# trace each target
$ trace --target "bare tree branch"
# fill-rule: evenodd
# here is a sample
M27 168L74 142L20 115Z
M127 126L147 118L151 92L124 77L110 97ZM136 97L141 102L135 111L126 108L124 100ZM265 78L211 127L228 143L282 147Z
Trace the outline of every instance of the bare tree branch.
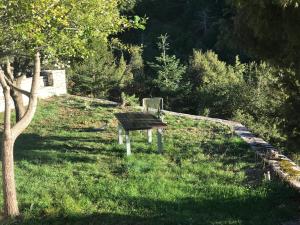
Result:
M6 72L8 76L8 77L11 81L12 83L14 79L14 78L11 65L10 62L9 57L6 57Z
M10 88L7 83L5 79L5 75L4 72L0 66L0 82L3 89L3 93L5 101L5 105L4 120L4 130L8 132L9 134L11 131L11 124L10 120L11 114L10 110L11 106L10 101Z
M4 72L0 66L0 83L3 89L7 87L8 86L6 80L5 81L6 76L5 76Z
M32 81L32 85L30 93L29 102L27 109L24 115L21 120L16 123L12 128L12 133L14 141L27 127L30 123L35 113L37 107L38 95L38 89L40 74L41 69L40 68L40 53L36 51L34 62L34 72Z
M15 90L25 95L25 96L30 97L31 93L27 91L20 88L19 88L12 83L6 76L5 79L8 85Z

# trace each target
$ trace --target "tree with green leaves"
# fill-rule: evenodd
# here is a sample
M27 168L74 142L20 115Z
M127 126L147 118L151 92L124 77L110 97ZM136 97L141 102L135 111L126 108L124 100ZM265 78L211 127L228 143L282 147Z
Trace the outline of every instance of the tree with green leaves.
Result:
M285 131L290 140L289 148L297 149L300 144L300 120L299 116L300 98L300 56L299 52L300 46L300 0L279 0L275 1L265 0L255 0L251 1L243 0L234 0L233 2L236 9L236 14L234 17L234 24L235 34L241 47L245 49L257 58L266 60L275 66L279 66L289 70L295 71L294 73L288 72L278 74L288 94L286 101L285 112L286 122L284 126Z
M223 56L227 55L227 49L223 46L217 46L221 25L220 20L226 18L230 7L225 4L226 0L210 1L212 0L136 0L136 4L128 14L135 13L139 15L146 15L148 18L146 30L142 32L138 30L132 30L126 33L126 35L122 35L123 39L127 42L144 46L144 58L149 61L157 54L156 45L155 45L157 37L161 34L168 33L170 38L169 41L173 48L169 52L184 60L188 60L189 56L195 48L204 50L213 49L218 52L222 51ZM230 52L230 57L234 58L235 54Z
M230 118L239 101L236 93L238 89L237 87L243 82L243 74L245 70L245 65L241 64L238 57L234 66L228 65L223 61L219 60L218 55L211 51L203 52L195 49L192 57L191 57L189 65L189 70L192 87L192 98L194 99L194 103L197 107L197 113L208 115L215 117Z
M116 78L117 65L116 60L111 50L108 49L105 43L97 43L93 49L96 54L88 56L82 61L73 64L69 72L70 88L73 94L81 94L92 97L97 98L108 98L110 90L114 88L117 84L117 76Z
M166 52L169 50L168 35L161 35L159 38L158 47L162 53L156 57L155 56L156 62L150 64L152 68L156 73L156 77L153 81L154 85L157 86L164 95L171 95L179 91L184 86L182 80L183 82L183 77L186 71L186 66L182 65L175 55L170 55Z
M108 4L104 1L89 0L77 1L71 0L62 2L57 0L37 1L36 2L15 0L13 1L2 2L1 11L1 29L3 34L0 38L0 54L4 57L9 57L7 63L13 62L14 67L13 71L13 81L17 86L23 77L24 73L30 62L28 59L37 50L42 53L42 58L50 60L58 57L62 58L71 57L83 57L92 52L90 46L94 39L100 40L106 42L109 35L114 34L134 25L119 13L118 8L119 1L115 0ZM20 120L24 113L24 107L20 95L12 89L12 96L16 104L17 120ZM25 65L20 64L25 61ZM5 66L10 68L10 65Z
M13 149L16 138L23 132L30 123L35 113L37 105L37 92L41 67L40 54L44 58L52 59L56 57L83 57L89 54L89 46L93 40L97 39L106 42L109 35L113 34L136 25L121 15L118 8L121 1L115 0L108 1L104 0L69 0L65 1L55 0L39 0L35 1L27 0L6 0L0 2L0 56L6 59L0 69L0 82L2 86L5 100L4 125L4 131L2 137L2 163L4 206L4 212L7 217L13 217L19 215L14 172ZM27 92L19 87L20 82L18 80L24 73L24 67L18 70L16 65L13 69L11 65L17 64L21 61L30 62L34 59L34 68L31 91ZM15 97L15 93L24 95L29 98L29 104L25 110L19 113L16 124L11 124L11 113L10 97ZM13 101L18 105L17 101Z
M299 21L300 15L299 0L280 0L276 1L262 0L247 1L243 0L234 1L236 7L235 24L235 31L241 47L245 48L257 57L276 63L276 64L288 67L292 66L297 71L299 80L300 78L300 57L299 53L300 43L300 25Z

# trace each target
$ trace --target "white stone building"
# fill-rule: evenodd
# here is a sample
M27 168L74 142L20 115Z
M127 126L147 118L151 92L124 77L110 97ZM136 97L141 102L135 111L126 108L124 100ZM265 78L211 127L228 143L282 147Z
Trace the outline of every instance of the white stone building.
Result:
M65 94L67 94L67 87L65 70L45 70L41 72L40 83L40 87L38 91L38 94L39 98L48 98L52 96L57 96ZM30 91L31 87L32 78L24 78L21 84L21 88L25 90ZM1 85L0 86L0 112L4 112L4 102L3 91ZM25 104L28 103L28 98L25 96L23 96L24 102ZM12 106L13 108L13 103Z

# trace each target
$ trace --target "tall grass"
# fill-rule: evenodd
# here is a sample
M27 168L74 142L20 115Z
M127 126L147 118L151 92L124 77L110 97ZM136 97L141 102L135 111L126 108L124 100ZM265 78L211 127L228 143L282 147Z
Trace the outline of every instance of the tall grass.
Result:
M188 119L166 116L167 128L165 132L165 150L163 155L157 154L156 139L152 145L148 145L145 132L132 132L132 156L126 158L125 147L117 144L117 122L113 114L123 110L94 102L88 104L82 100L66 97L60 97L41 102L37 113L31 125L23 135L17 140L15 153L17 188L22 217L13 221L2 221L6 224L140 224L251 224L275 225L294 218L298 212L298 195L278 181L264 182L262 167L246 144L232 133L230 129L223 125ZM92 132L98 127L105 127L104 131Z

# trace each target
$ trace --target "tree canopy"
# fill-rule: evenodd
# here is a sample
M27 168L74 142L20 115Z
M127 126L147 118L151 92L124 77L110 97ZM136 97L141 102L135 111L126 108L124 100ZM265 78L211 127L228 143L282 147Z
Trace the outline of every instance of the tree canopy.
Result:
M110 35L115 34L123 30L134 26L138 26L140 21L138 16L133 20L129 20L120 14L119 7L125 2L117 0L47 0L5 0L0 2L0 57L6 57L5 67L0 63L0 81L3 91L5 101L4 124L2 139L2 171L4 206L4 214L8 217L15 217L19 214L14 173L14 164L13 153L15 140L27 127L30 123L36 111L38 96L37 96L39 84L41 66L40 53L42 53L44 58L52 59L55 57L82 57L92 52L91 47L95 40L106 43ZM29 63L34 58L34 65L32 83L30 92L21 89L20 86L23 73L22 68L19 74L15 74L15 68L11 66L11 56L18 65L20 57L26 58ZM23 94L29 98L29 103L24 113L17 113L17 105L22 105L23 101L17 101L17 97ZM11 124L11 97L16 107L16 114L20 115L15 124Z
M29 54L39 49L50 56L55 55L64 55L71 56L84 55L86 47L90 44L92 39L107 41L108 36L114 34L134 25L125 17L121 15L118 8L121 3L119 0L112 0L108 1L104 0L68 0L64 1L56 0L39 0L35 1L25 0L7 0L0 3L0 30L2 34L0 38L0 49L1 55Z
M300 45L300 19L299 0L279 0L275 1L265 0L256 0L252 1L238 0L234 2L236 9L236 15L234 19L235 27L235 32L241 46L246 49L257 57L269 60L283 66L292 66L298 71L300 71L300 57L299 53Z

